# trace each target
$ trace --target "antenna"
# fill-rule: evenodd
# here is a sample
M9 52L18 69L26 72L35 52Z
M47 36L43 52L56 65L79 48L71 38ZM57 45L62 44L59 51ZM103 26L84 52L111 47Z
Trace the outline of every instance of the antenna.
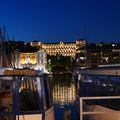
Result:
M84 38L87 42L88 33L87 32L87 24L85 24L84 27Z

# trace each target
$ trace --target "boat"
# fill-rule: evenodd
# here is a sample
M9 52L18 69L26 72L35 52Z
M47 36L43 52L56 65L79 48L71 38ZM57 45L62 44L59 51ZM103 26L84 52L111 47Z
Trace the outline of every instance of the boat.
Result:
M51 87L50 80L47 74L40 73L38 70L28 69L21 69L5 68L1 68L0 71L0 120L55 120L54 113L54 109L53 104Z
M79 101L80 107L79 105L80 111L80 120L85 120L83 119L92 120L119 120L120 118L120 79L120 68L115 66L115 67L108 66L106 67L95 69L79 69L75 71L76 75L77 85L78 96L80 103Z

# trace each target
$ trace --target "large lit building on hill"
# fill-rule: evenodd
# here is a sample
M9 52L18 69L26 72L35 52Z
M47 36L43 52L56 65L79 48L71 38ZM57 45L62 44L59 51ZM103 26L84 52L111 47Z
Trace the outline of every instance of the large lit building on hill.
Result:
M12 48L12 51L13 50L20 51L16 53L14 51L8 56L6 56L10 58L7 60L12 59L16 58L14 62L14 59L13 61L11 60L10 63L14 63L15 65L12 66L17 66L17 68L28 67L42 70L46 68L47 63L51 57L62 56L67 57L65 56L70 57L70 59L72 63L76 67L97 67L101 65L112 64L120 64L120 43L87 43L85 40L81 39L79 40L74 41L76 42L68 42L50 43L45 43L37 41L30 42L29 45L30 46L25 45L27 43L21 43L11 44L11 47L8 48ZM16 46L17 49L13 49L13 46L17 45ZM33 48L37 49L38 50L33 50ZM26 46L28 47L27 50L26 48L25 50ZM14 54L15 54L16 57L14 57ZM21 45L21 47L17 47ZM9 57L9 56L13 56L13 57ZM18 49L21 48L21 50ZM7 51L10 51L11 49L10 50ZM40 67L37 67L38 66Z
M82 39L78 40L74 41L76 42L67 42L53 43L44 43L36 41L31 42L30 45L39 49L45 52L49 55L57 55L68 56L75 57L76 53L81 52L77 50L79 49L78 48L86 46L86 41Z

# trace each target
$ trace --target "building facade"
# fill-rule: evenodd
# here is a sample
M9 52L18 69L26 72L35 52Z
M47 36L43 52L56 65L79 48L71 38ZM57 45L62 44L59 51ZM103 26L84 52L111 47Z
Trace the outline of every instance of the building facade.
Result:
M82 51L77 53L75 58L76 60L76 66L79 67L91 67L95 68L93 67L98 67L102 66L115 64L120 65L120 44L114 43L91 43L87 45L86 48L79 48L79 51ZM86 51L83 50L86 49Z
M78 40L74 41L76 42L67 42L53 43L46 43L38 42L34 41L30 43L30 45L39 49L45 52L49 55L56 55L54 56L58 55L67 56L75 57L75 56L78 51L77 50L78 48L86 46L86 41L82 39Z
M36 51L38 52L33 52L32 53L30 52L25 53L27 52L21 52L23 53L19 52L17 53L16 56L16 68L28 68L37 70L41 70L40 71L45 73L46 71L47 73L47 57L45 52L41 51Z

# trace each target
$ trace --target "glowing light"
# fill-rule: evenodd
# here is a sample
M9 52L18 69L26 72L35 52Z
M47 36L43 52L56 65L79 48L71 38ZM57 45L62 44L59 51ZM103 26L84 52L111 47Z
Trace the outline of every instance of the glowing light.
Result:
M37 71L31 70L5 70L4 73L4 75L24 75L33 76L37 75Z

